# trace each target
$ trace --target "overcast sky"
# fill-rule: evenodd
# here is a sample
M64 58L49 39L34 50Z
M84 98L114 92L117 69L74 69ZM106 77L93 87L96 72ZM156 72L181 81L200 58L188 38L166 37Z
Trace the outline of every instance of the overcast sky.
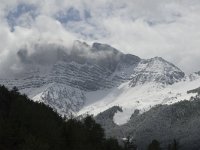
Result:
M142 58L149 58L157 56L160 56L176 65L185 72L188 73L200 70L200 0L27 0L1 0L0 7L0 67L1 71L7 67L14 67L16 59L15 57L17 50L18 50L25 45L30 45L38 42L51 43L56 43L68 46L76 39L85 41L89 43L96 42L100 42L109 44L115 47L125 53L130 53L138 56Z

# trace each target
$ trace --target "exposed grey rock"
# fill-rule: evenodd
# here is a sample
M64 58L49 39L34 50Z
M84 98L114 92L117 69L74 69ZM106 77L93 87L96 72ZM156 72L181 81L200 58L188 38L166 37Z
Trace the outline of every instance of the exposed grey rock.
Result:
M64 84L67 89L79 89L74 92L80 97L79 90L83 93L90 91L94 91L104 89L109 89L120 85L125 82L130 81L130 86L134 86L151 82L155 82L163 84L172 84L180 80L184 77L184 73L174 65L158 57L147 60L142 60L137 56L129 54L125 54L107 44L95 43L91 46L84 42L75 41L71 49L59 45L51 44L36 44L31 47L31 53L26 46L19 50L16 56L18 56L21 62L21 71L17 73L13 74L13 78L9 79L0 79L0 84L3 84L10 88L14 86L18 87L18 89L26 94L31 98L35 98L37 94L43 95L40 99L41 101L50 106L59 112L67 113L67 111L76 113L84 104L84 99L78 104L72 105L72 101L68 99L66 104L66 97L64 92L62 97L60 91L61 93ZM54 85L58 86L56 90L60 95L60 99L55 99L46 95L47 90L56 89L52 86ZM77 109L69 107L74 107L78 105Z
M170 85L174 83L179 81L184 78L185 74L179 68L160 57L156 57L151 59L146 60L142 60L135 69L135 71L132 76L132 79L131 86L135 86L139 84L143 84L149 82L154 82Z

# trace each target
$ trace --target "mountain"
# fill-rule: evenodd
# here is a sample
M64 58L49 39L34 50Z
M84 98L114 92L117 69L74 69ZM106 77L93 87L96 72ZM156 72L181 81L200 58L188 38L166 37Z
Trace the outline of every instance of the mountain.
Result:
M178 142L179 149L184 150L192 149L193 150L199 149L200 145L199 141L200 139L199 129L200 125L200 95L198 94L197 96L193 97L189 100L182 101L171 105L159 105L155 106L149 110L141 114L140 114L138 109L131 116L129 121L123 125L119 126L114 123L113 120L114 114L119 111L120 112L122 111L120 107L113 107L103 112L96 116L96 120L106 129L107 135L109 137L117 137L120 142L122 138L129 136L135 140L137 145L140 150L145 150L148 145L152 140L156 139L160 142L162 149L167 149L170 143L172 143L174 139ZM194 92L199 93L199 88L191 91Z
M190 97L194 95L194 93L187 94L186 91L197 88L195 83L199 82L199 74L197 73L187 77L184 72L171 63L159 57L148 59L142 59L137 56L129 54L125 54L107 44L95 43L89 46L86 42L75 41L72 47L61 46L56 44L37 44L20 49L16 55L20 61L18 71L13 73L10 77L2 78L0 80L0 84L3 84L10 88L16 86L21 92L26 94L35 101L44 103L50 106L61 115L69 116L74 115L92 114L96 115L114 106L122 106L122 114L118 113L115 117L115 123L122 124L126 122L137 108L143 112L148 110L153 106L157 104L170 104Z
M132 78L131 86L135 86L139 84L143 84L151 82L155 82L165 84L170 85L181 80L185 75L181 70L174 65L168 62L162 58L160 57L156 57L151 59L146 60L142 60L139 64L135 69L133 74L132 75L133 80Z
M114 106L120 106L123 111L115 113L114 118L114 122L119 125L126 123L130 119L131 115L136 111L134 110L140 110L140 113L147 111L156 105L161 104L172 104L183 100L187 100L191 97L196 95L196 93L188 93L189 90L199 87L200 83L200 76L195 79L191 79L187 76L181 80L171 85L168 85L160 83L151 82L139 85L132 87L130 86L131 80L130 82L126 82L117 87L113 88L109 90L104 90L92 92L88 93L86 96L89 102L92 101L92 103L86 104L79 112L80 115L86 113L92 114L96 115ZM92 99L97 99L97 101L93 103Z

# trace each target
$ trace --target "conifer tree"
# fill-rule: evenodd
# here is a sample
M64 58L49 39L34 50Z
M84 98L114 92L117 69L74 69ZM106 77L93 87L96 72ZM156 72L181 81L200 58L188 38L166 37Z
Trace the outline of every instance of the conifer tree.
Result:
M155 139L149 144L148 149L149 150L161 150L160 145L160 143L156 140Z

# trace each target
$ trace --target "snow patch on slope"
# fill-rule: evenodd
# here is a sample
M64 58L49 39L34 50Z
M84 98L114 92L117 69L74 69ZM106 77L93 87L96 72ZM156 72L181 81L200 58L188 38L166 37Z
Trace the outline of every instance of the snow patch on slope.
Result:
M117 114L116 112L113 118L113 120L117 125L121 125L127 123L130 119L131 116L135 110L134 108L130 109L132 108L123 108L123 112L120 113L120 111L117 111Z
M80 109L84 104L86 99L85 97L85 93L79 89L78 88L74 88L70 86L63 84L56 83L53 83L46 85L39 88L32 88L23 90L20 92L28 94L30 98L34 101L39 102L41 102L49 106L55 110L57 112L62 115L67 115L67 117L70 115L75 115L74 112L76 112L80 110Z
M172 104L183 100L187 100L191 97L197 95L193 93L188 94L187 91L195 88L199 87L200 83L200 78L197 79L192 81L188 80L183 81L173 84L174 85L163 86L163 84L160 84L153 82L148 83L143 85L139 85L135 87L130 87L128 82L121 84L119 87L113 88L109 90L104 90L91 92L86 94L86 98L89 102L78 112L78 115L84 114L86 113L96 115L114 106L118 106L122 107L123 111L124 112L117 112L114 117L114 122L119 125L126 123L129 119L136 109L140 110L140 113L144 113L143 112L148 110L152 107L158 104Z

